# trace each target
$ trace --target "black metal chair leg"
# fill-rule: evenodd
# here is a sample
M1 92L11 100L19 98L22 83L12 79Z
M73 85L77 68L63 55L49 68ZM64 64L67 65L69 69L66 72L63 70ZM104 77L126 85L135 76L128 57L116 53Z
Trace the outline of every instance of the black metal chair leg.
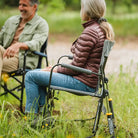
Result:
M1 83L0 87L5 88L4 91L1 95L0 93L0 96L7 95L8 93L5 89L7 89L7 84L5 83L2 85Z
M112 117L114 128L116 128L115 123L114 110L113 109L112 98L108 99L109 103L109 107L112 114Z
M8 93L9 92L5 91L1 94L0 93L0 97L5 95L5 97ZM8 87L4 85L5 86L1 85L2 89L3 88L7 87L6 88Z
M24 73L22 77L22 83L21 90L21 94L20 107L21 112L24 114L23 107L23 96L24 90L25 84L24 86L25 75L25 71L24 69Z
M21 113L25 114L24 113L23 108L23 90L25 89L21 90L21 96L20 105L20 109Z
M4 86L7 90L7 85L8 84L4 83ZM8 93L6 90L5 92L6 96Z
M94 123L93 130L94 135L95 135L98 128L100 117L102 109L103 102L103 98L102 98L98 101L98 105L96 114Z

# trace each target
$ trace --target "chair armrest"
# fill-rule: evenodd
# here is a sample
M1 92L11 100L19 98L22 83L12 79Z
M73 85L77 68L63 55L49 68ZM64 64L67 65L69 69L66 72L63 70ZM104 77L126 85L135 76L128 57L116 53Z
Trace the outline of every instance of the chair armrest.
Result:
M78 72L85 73L89 75L93 74L92 73L92 72L93 71L89 70L75 66L68 64L61 64L61 67L64 67Z
M94 74L98 76L101 76L101 74L93 72L90 70L79 67L73 65L67 64L57 64L53 66L50 72L50 76L49 81L48 89L50 89L52 77L53 71L55 67L59 66L63 67L68 68L75 71L87 74L89 75Z
M60 60L65 57L66 57L71 60L73 59L73 55L64 55L60 57L59 58L57 64L59 64Z
M88 74L89 75L94 74L100 76L101 74L93 72L90 70L79 67L68 64L59 64L60 60L65 57L67 57L67 58L72 60L73 59L73 55L65 55L61 56L58 60L57 64L61 65L63 67L71 69L75 71L76 71Z
M63 67L68 68L75 71L87 74L88 75L94 74L100 76L101 74L93 72L90 70L79 67L73 65L67 64L60 64L62 68Z
M27 55L29 51L30 50L26 50L24 56L23 69L24 73L26 69L26 61ZM47 58L47 55L41 52L35 51L31 51L33 54L43 57Z
M36 51L32 51L33 54L43 57L47 57L47 55L41 52Z

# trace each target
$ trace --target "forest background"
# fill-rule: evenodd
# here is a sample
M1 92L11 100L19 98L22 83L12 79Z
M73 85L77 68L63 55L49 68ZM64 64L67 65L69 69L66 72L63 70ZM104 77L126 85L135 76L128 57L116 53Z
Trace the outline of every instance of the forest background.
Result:
M83 28L80 25L81 22L79 14L80 6L80 0L40 0L40 3L38 13L48 21L50 28L50 34L53 33L63 33L70 34L74 37L72 34L79 35ZM138 16L137 12L138 2L137 0L106 0L107 6L107 12L106 17L108 20L113 26L115 31L116 37L120 37L120 36L124 37L129 36L138 36L138 25L137 27ZM0 28L1 28L7 18L14 14L19 14L18 12L14 10L18 5L19 1L17 0L1 0L0 3L1 12L4 13L9 12L6 14L2 14L1 17L0 24ZM60 18L55 18L58 16ZM70 22L72 27L70 27ZM61 29L60 25L61 26L63 27Z

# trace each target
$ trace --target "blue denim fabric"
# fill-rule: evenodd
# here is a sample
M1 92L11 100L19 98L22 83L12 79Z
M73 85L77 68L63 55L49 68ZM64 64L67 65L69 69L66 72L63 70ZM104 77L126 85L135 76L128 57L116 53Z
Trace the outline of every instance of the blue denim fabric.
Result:
M48 86L49 82L49 80L50 72L43 71L37 70L32 70L34 71L29 71L26 75L25 79L26 97L26 105L25 112L32 112L32 108L34 113L38 113L38 110L39 106L43 106L45 103L47 93L46 92L46 87ZM76 79L71 76L59 73L53 73L52 78L51 85L53 85L67 88L79 90L90 92L95 92L95 89L91 88L80 81Z

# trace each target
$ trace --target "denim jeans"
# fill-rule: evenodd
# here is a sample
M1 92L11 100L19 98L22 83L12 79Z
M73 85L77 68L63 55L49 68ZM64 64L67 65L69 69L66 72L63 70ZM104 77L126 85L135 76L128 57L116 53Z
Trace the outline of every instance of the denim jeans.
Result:
M46 92L46 87L48 86L49 82L50 72L43 71L37 70L32 70L34 71L29 71L26 75L25 79L26 97L26 103L25 112L28 113L32 112L33 111L34 113L38 113L38 110L39 106L43 106L45 103L47 93ZM71 76L59 73L55 73L53 72L51 83L51 85L53 85L67 88L79 90L90 92L95 92L95 89L92 88L86 85L80 81L76 79Z

